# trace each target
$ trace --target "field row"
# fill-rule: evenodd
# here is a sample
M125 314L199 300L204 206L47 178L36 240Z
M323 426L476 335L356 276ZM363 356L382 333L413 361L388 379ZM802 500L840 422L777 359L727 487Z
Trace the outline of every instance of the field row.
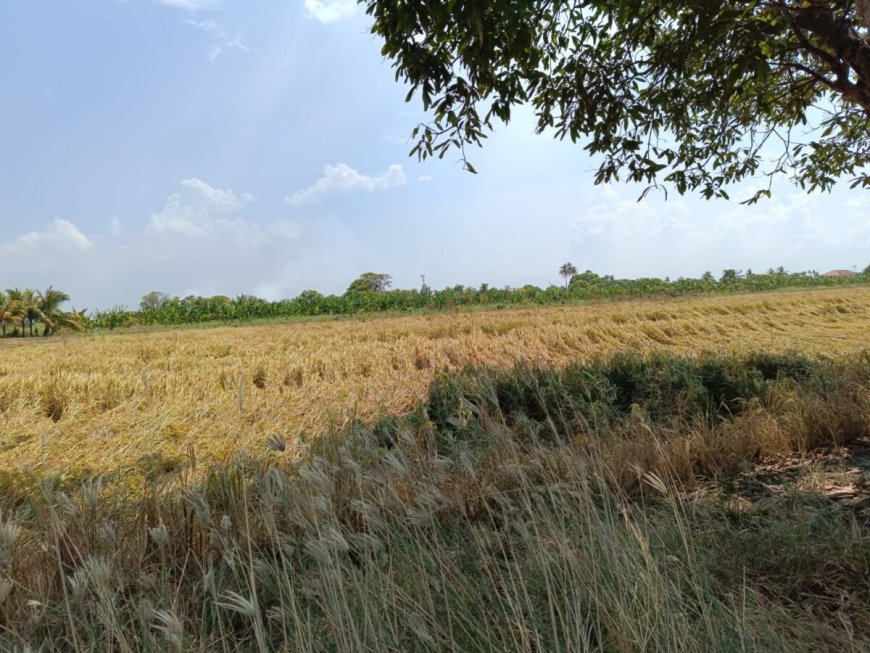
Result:
M194 461L228 458L241 446L252 452L266 452L265 439L278 434L297 450L318 433L353 419L369 420L385 412L403 412L413 407L438 371L472 365L505 367L523 359L556 366L620 351L723 352L792 350L842 356L866 347L870 315L870 289L856 288L684 300L624 302L589 306L309 323L67 337L50 342L4 342L0 351L0 464L4 469L40 472L64 469L76 475L123 469L154 476Z

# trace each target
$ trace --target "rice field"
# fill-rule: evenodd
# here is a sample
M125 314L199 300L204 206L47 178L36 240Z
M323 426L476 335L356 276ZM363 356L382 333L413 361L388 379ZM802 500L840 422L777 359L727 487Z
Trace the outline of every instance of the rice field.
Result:
M842 357L866 347L870 324L870 287L664 301L652 300L565 307L167 331L114 333L0 343L0 468L41 475L55 471L83 478L92 473L121 473L132 479L172 472L189 465L227 460L242 448L250 454L272 455L265 443L270 436L283 438L291 453L302 454L319 433L389 413L412 410L439 371L470 366L508 367L521 360L556 366L624 351L686 353L739 353L752 350L793 351Z

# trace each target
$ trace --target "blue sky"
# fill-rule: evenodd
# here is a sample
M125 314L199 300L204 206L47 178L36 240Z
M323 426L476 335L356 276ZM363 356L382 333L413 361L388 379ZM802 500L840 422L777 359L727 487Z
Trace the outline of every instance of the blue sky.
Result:
M0 26L0 73L4 100L0 106L0 286L63 287L80 309L134 304L150 289L179 295L254 293L271 299L294 296L308 288L341 293L362 271L390 272L399 287L419 287L421 273L433 287L487 282L494 286L559 283L558 268L564 262L618 276L695 276L729 267L760 270L781 265L791 269L864 268L870 261L870 201L866 192L840 185L832 194L807 196L786 183L776 184L774 199L753 207L686 196L635 201L643 188L625 185L593 186L593 164L580 147L533 134L531 115L521 112L471 156L479 175L464 172L455 155L421 163L407 156L409 131L425 116L405 96L356 2L236 0L92 0L77 2L13 2ZM731 193L737 199L750 195L752 183Z

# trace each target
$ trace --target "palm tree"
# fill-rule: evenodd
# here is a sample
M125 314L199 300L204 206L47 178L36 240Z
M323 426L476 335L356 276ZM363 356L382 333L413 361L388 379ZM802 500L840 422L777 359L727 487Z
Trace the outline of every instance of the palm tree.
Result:
M43 336L49 336L62 327L76 331L83 331L81 315L75 312L67 312L60 310L60 306L71 298L66 293L50 286L44 293L38 293L38 305L41 317L39 318L44 324Z
M15 304L15 313L20 318L21 332L22 337L26 335L25 327L29 328L29 335L33 337L35 324L43 320L43 316L38 303L38 294L30 289L16 289L8 291Z
M17 307L7 293L0 291L0 327L2 327L2 334L5 338L7 334L7 326L11 324L15 325L19 323L19 318L15 312Z
M39 303L38 293L34 293L31 291L27 291L28 295L26 304L23 308L29 327L29 334L32 338L34 334L34 327L37 322L44 322L44 315L41 310Z
M577 269L572 263L568 262L562 265L559 270L559 274L565 279L565 286L567 290L568 284L570 279L573 275L577 274Z
M20 325L21 329L20 335L25 336L24 323L28 316L28 310L33 303L33 294L31 290L15 288L13 289L7 289L9 322L14 325L14 335L19 335L18 328Z

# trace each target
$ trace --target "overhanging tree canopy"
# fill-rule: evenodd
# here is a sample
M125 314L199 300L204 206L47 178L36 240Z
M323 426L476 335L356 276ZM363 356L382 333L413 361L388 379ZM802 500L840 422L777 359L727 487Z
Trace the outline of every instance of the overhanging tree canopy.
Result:
M423 158L458 149L471 172L464 146L481 143L496 121L509 122L514 106L529 104L534 108L539 133L551 128L558 138L583 139L590 154L602 156L595 182L625 179L687 191L696 190L706 197L728 196L724 187L751 176L785 174L805 190L830 189L840 176L851 177L855 186L870 187L870 35L870 0L759 0L737 1L695 0L414 0L361 0L374 20L372 31L384 38L383 54L394 62L397 78L411 84L408 100L418 93L434 120L413 130L414 153ZM764 189L749 200L770 194Z

